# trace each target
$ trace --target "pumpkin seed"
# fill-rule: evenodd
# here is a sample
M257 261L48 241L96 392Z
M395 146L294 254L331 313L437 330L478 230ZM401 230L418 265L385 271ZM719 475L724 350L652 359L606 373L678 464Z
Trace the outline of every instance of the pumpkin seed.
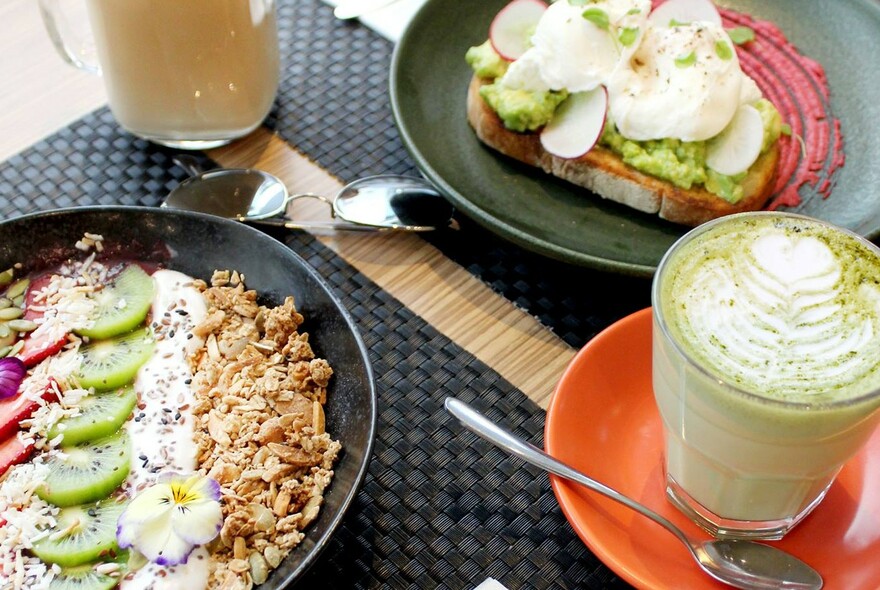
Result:
M36 323L30 320L22 319L13 319L6 324L9 328L18 332L30 332L34 330L38 327Z
M263 554L265 559L269 565L273 568L278 567L283 557L280 551L276 546L272 545L268 545L264 550Z
M8 308L0 309L0 319L5 321L12 320L19 318L23 315L24 311L19 307L10 307Z
M260 504L252 503L248 505L248 509L254 521L254 527L257 532L266 532L272 529L276 523L275 515L266 507Z
M249 555L248 560L250 568L250 572L253 583L257 585L264 583L268 576L268 564L264 557L258 552L254 551Z
M30 283L29 279L22 279L17 281L8 288L5 295L9 298L15 300L19 296L24 294L28 287Z

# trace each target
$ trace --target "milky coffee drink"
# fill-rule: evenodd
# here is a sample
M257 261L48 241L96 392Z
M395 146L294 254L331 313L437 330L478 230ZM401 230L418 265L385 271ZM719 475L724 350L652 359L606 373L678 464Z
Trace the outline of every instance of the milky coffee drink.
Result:
M880 403L880 252L874 245L845 230L801 216L773 213L749 213L717 220L690 232L671 249L659 267L654 285L654 393L665 425L668 492L675 502L708 530L740 536L779 538L820 502L843 463L859 450L876 425Z
M137 135L163 143L183 147L209 147L248 133L260 124L272 105L278 85L279 60L274 0L87 0L95 42L112 112L121 125ZM186 142L202 142L190 146Z

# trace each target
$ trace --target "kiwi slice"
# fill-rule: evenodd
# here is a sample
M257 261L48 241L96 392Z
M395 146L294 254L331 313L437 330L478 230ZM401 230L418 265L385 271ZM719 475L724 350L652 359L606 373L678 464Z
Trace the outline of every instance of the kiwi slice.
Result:
M89 327L76 330L78 334L94 339L104 339L130 331L142 323L150 309L155 289L153 279L136 264L127 266L103 289L94 295L97 306L92 315Z
M49 471L44 484L37 488L37 494L46 501L61 507L65 507L93 502L107 497L127 478L130 469L131 449L130 440L126 431L122 430L113 435L93 442L60 447L61 453L52 456L45 461Z
M148 328L143 328L108 339L95 341L80 347L80 366L76 375L81 387L86 388L92 387L98 390L116 389L132 381L138 370L151 356L155 343Z
M116 390L105 391L86 396L81 399L78 405L80 411L79 415L62 419L49 430L48 437L53 439L60 434L64 435L62 441L64 445L73 445L102 438L114 434L128 418L137 401L137 395L133 387L129 385Z
M71 568L62 568L60 573L55 575L46 590L110 590L116 587L121 579L112 577L108 575L99 573L94 570L94 565L90 564Z
M56 524L49 535L34 543L32 550L35 555L45 562L57 564L64 567L72 567L93 562L103 558L107 561L112 560L119 552L116 535L118 519L126 504L109 498L99 502L62 508L56 517Z

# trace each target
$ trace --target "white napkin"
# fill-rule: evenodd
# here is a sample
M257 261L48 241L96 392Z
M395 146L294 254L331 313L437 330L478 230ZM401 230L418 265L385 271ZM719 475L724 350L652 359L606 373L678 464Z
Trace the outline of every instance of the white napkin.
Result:
M495 579L491 578L487 578L487 579L477 586L474 590L507 590L507 588Z
M398 0L392 4L370 12L359 18L360 22L372 29L392 42L396 42L400 37L412 17L426 0ZM334 7L340 3L365 2L369 0L323 0L328 4Z

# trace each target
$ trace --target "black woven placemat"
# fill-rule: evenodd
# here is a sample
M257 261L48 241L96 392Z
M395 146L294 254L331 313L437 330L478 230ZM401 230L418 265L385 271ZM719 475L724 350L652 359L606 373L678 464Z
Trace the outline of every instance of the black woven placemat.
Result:
M0 164L0 214L4 219L21 214L56 208L91 205L128 205L155 206L174 187L188 175L171 161L171 152L121 131L107 107L96 111Z
M580 543L558 508L545 475L525 467L453 424L441 408L444 397L451 394L475 405L537 444L541 445L544 413L500 376L446 338L308 234L277 235L302 256L330 283L357 321L369 349L378 382L380 416L375 452L365 484L336 536L301 586L327 588L471 588L490 575L512 588L619 588L626 587ZM170 153L121 132L106 109L101 109L0 165L0 213L5 218L37 210L97 204L155 205L184 175L170 163Z
M623 584L584 547L562 515L543 472L529 468L454 424L441 407L445 397L451 395L470 403L540 446L545 416L535 404L493 372L313 240L289 237L287 243L335 285L361 326L378 381L380 414L375 452L365 485L351 514L325 554L299 586L327 588L432 588L469 589L491 575L511 588L625 588Z

